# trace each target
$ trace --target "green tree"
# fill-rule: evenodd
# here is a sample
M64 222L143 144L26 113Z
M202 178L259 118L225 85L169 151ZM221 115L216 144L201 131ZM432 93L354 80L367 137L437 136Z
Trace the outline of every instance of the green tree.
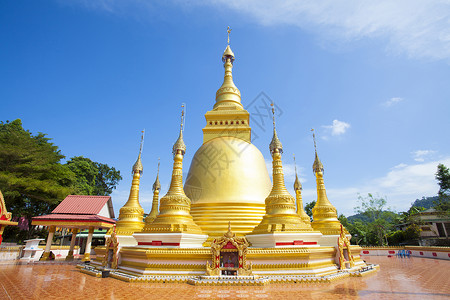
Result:
M379 197L375 197L369 193L367 197L357 196L361 206L355 207L355 211L364 215L368 218L366 225L368 225L365 239L368 244L377 245L388 245L387 235L393 227L393 219L395 218L395 214L386 207L387 202L385 198Z
M440 188L438 194L439 199L435 204L434 208L439 211L449 214L450 212L450 172L449 168L442 164L438 164L437 171L435 177L438 181L439 186Z
M310 218L312 222L313 218L312 210L314 207L316 203L316 201L312 201L312 202L307 203L304 209L305 209L306 214L310 217Z
M59 149L42 132L35 135L23 129L21 119L10 122L0 122L0 188L4 195L6 205L13 216L22 216L27 218L31 230L31 217L48 213L63 199L75 190L75 175L59 161L64 158ZM33 231L29 231L28 237L32 235Z
M88 158L81 156L73 157L65 164L76 176L76 185L78 194L91 195L110 195L118 183L122 178L119 171L112 167L110 167L106 164L95 162Z

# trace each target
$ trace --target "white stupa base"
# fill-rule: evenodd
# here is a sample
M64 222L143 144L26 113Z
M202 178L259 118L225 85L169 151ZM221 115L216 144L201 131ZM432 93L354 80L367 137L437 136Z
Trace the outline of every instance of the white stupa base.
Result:
M138 245L136 239L131 235L116 235L117 238L119 243L119 247L134 246ZM106 239L111 236L109 235L104 237Z
M200 248L209 236L205 235L194 234L184 233L136 233L132 235L136 240L138 246L147 247L159 247L166 248L170 247L179 248Z
M339 235L322 235L322 236L319 241L320 245L323 246L331 246L336 247L338 244L338 238L341 236ZM346 237L350 240L351 239L351 235L347 233Z
M270 248L293 247L318 247L321 245L319 241L322 235L320 232L291 233L279 232L273 232L275 233L264 234L246 235L247 240L252 244L252 247L261 248Z

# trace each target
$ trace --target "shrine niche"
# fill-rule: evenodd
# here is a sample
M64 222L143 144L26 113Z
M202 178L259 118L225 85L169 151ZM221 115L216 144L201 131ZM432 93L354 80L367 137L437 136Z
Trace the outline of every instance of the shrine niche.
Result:
M248 264L246 260L247 250L249 244L245 237L237 237L231 230L231 225L229 222L228 230L223 237L214 240L211 245L212 263L207 262L206 269L206 275L213 276L229 275L234 276L247 276L252 275L252 269L251 264Z
M105 254L102 262L102 266L105 268L110 269L117 269L118 263L119 244L118 239L116 235L115 228L115 224L114 226L110 237L106 239L105 246Z
M351 245L349 240L347 236L346 237L345 232L342 225L341 226L341 232L339 237L338 238L339 263L339 266L340 270L353 268L355 266L354 259L351 253L350 245Z

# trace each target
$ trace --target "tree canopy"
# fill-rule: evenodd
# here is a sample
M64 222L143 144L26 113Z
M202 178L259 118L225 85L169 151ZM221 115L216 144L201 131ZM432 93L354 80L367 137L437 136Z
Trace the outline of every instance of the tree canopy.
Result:
M0 123L0 186L5 198L5 203L14 216L26 216L29 220L33 216L47 212L64 198L75 190L76 177L68 168L59 163L64 156L56 146L42 132L34 135L28 131L23 129L21 121L22 120L18 119L11 122Z
M439 199L435 204L435 208L439 211L447 213L450 213L450 172L449 168L442 164L439 164L437 168L436 177L435 177L438 182L440 188L438 194Z
M28 219L29 229L31 229L31 217L50 213L68 194L100 195L110 195L121 179L120 172L113 167L79 156L72 158L64 164L60 162L65 157L44 133L33 134L28 130L23 129L21 119L10 122L0 122L0 189L3 193L7 207L14 217L24 217ZM5 240L9 232L18 231L9 225L5 232ZM23 238L31 237L34 231L29 231Z
M76 157L72 157L66 164L69 169L75 174L78 193L88 195L110 195L115 188L117 184L122 178L119 171L112 167L110 167L106 164L95 162L82 156L78 156Z

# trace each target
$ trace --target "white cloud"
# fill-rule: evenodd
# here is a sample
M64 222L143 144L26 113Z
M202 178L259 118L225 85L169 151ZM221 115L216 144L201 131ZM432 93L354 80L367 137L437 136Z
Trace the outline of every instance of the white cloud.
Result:
M418 162L424 162L424 161L432 156L437 152L433 150L416 150L418 151L414 151L410 154L412 154L414 160Z
M383 176L368 180L357 186L348 186L336 188L327 188L327 195L332 204L338 209L339 213L343 213L348 216L354 214L353 208L358 205L357 198L358 193L365 197L369 193L378 194L383 197L387 197L387 206L397 211L406 211L414 200L429 196L437 195L439 187L435 179L435 175L439 162L450 166L450 157L439 160L424 163L410 164L400 164L392 168ZM316 199L316 192L314 187L308 186L303 191L304 201L309 202ZM325 186L331 186L332 184L325 176Z
M319 1L311 0L298 1L288 0L273 1L269 0L252 0L248 1L234 0L222 0L213 2L221 7L227 6L237 11L251 16L258 22L265 25L287 24L292 25L315 32L326 38L346 43L363 38L375 38L387 42L387 49L393 52L404 53L410 57L437 59L450 59L450 2L445 0L430 0L426 1L418 0L380 0L376 1L366 0L360 1L344 0L340 1L330 0Z
M404 100L403 98L399 97L394 97L390 99L383 103L383 104L385 107L389 107L395 104Z
M355 1L351 0L343 0L339 1L331 0L277 0L217 0L213 1L197 0L186 2L178 0L173 0L170 2L189 14L192 7L201 6L209 6L214 9L222 11L226 8L233 10L258 23L267 26L285 24L298 27L316 34L323 39L343 44L367 38L379 40L386 44L386 50L395 53L405 54L409 57L437 60L450 58L450 4L448 0L380 0L376 1L368 0ZM126 1L112 0L74 0L68 1L56 0L63 4L70 3L80 5L92 10L98 10L119 15L132 15L145 14L152 19L158 15L159 6L166 6L153 1L131 0Z
M334 121L333 119L332 125L323 125L322 127L327 129L331 131L331 135L336 136L344 134L347 130L351 127L350 124L336 119Z

